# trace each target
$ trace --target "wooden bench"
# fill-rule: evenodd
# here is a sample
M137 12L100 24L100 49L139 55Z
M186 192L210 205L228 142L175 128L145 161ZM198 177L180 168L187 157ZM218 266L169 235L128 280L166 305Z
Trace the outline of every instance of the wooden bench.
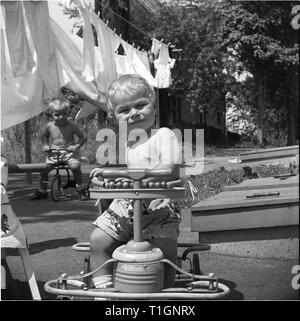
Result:
M276 178L264 178L247 180L238 185L228 187L221 193L206 200L200 202L192 206L191 227L191 232L199 232L199 242L218 244L218 248L225 248L229 243L233 246L235 242L239 242L235 247L240 247L243 241L248 250L243 251L239 248L236 253L247 255L250 246L253 253L253 244L255 243L257 247L256 255L260 255L257 250L262 246L265 247L264 253L269 248L276 245L286 243L282 248L289 249L289 253L279 253L281 249L277 249L279 257L286 257L297 256L298 248L294 248L298 239L299 215L299 175L284 179ZM276 255L276 248L274 248L274 255ZM291 245L291 241L295 244ZM252 246L249 242L253 242ZM261 256L265 256L262 252Z

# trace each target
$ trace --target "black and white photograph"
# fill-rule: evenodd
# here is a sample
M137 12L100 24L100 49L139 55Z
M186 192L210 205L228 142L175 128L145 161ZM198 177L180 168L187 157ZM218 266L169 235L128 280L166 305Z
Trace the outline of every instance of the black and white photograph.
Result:
M98 307L98 317L116 319L171 318L202 319L212 314L222 317L222 309L234 302L281 301L299 301L300 275L299 250L299 49L300 1L172 0L0 0L1 99L1 303L74 301ZM251 316L256 310L248 307Z

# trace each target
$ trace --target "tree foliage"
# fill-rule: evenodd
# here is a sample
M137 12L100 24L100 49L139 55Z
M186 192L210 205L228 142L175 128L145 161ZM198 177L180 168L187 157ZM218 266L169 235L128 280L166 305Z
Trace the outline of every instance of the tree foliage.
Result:
M246 69L252 73L255 86L252 95L257 98L256 103L253 104L252 109L258 109L258 122L261 127L267 129L267 134L270 134L270 127L274 127L289 128L288 143L295 143L296 135L296 125L295 120L298 116L298 110L294 108L297 103L299 93L295 86L295 82L297 87L297 83L299 63L299 43L298 32L291 27L292 13L292 7L298 3L294 2L286 2L252 1L244 2L226 1L221 8L222 17L221 21L222 47L227 48L231 48L236 60L240 61ZM281 117L270 117L270 114L277 114ZM266 113L266 109L272 111L272 113ZM266 139L270 135L264 135Z
M229 91L234 97L236 108L244 109L257 123L257 127L264 127L266 139L270 139L274 126L283 130L273 130L273 141L289 132L290 142L294 141L297 135L295 121L298 117L299 93L298 85L299 51L298 31L291 28L292 8L297 2L275 1L211 1L199 0L197 6L191 7L182 7L176 6L176 0L169 6L163 6L158 15L150 15L136 0L132 0L130 10L130 22L138 28L130 27L130 42L143 49L150 50L151 36L176 46L171 54L178 62L172 71L173 83L169 91L170 95L177 93L184 95L189 103L191 113L211 110L216 111L226 110L226 95ZM106 8L113 1L103 0L102 17L104 21L109 20L112 12ZM248 71L254 76L241 82L237 80L236 75L241 75L244 71ZM123 0L117 0L117 7L124 11ZM71 16L77 12L70 12Z

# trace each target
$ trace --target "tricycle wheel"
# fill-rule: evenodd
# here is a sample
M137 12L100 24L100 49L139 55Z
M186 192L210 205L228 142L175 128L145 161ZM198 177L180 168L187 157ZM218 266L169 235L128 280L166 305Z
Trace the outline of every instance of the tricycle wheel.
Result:
M53 200L54 201L58 201L60 200L60 196L61 182L60 178L56 176L57 177L54 177L51 183L51 196Z

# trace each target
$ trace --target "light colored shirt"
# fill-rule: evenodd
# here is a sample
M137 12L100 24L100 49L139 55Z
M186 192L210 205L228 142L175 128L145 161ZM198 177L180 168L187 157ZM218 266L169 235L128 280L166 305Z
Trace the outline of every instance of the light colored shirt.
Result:
M168 128L164 127L163 128L152 130L149 139L141 137L140 141L135 144L131 147L127 147L126 151L127 157L126 161L128 168L140 168L151 169L155 168L160 165L170 164L171 167L174 164L181 164L182 160L181 153L181 148L179 144L178 140L174 132Z

